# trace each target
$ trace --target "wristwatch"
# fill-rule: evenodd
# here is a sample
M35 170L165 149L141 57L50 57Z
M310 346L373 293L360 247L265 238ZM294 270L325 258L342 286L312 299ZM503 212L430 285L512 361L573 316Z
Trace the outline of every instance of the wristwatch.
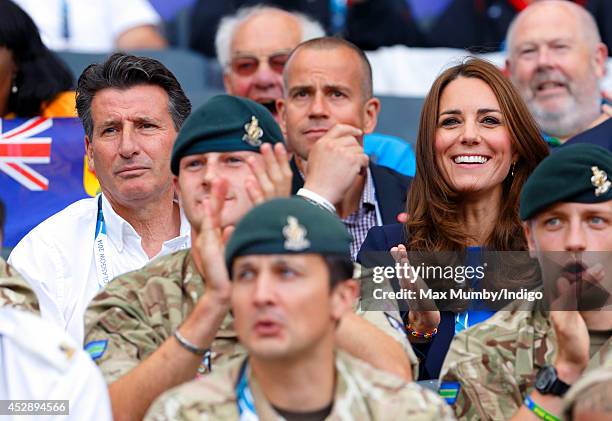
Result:
M535 389L543 395L563 396L571 386L559 379L556 368L551 365L545 365L537 373L535 381Z

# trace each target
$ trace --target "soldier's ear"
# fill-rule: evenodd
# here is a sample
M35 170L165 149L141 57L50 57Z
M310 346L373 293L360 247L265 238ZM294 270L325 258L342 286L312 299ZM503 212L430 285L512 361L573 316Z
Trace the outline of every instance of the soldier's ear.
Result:
M182 206L181 190L180 189L179 180L177 176L173 175L173 184L176 196L178 199L180 205Z
M331 292L331 313L334 320L339 320L346 314L353 311L354 305L358 297L359 291L359 286L356 280L350 279L338 283Z

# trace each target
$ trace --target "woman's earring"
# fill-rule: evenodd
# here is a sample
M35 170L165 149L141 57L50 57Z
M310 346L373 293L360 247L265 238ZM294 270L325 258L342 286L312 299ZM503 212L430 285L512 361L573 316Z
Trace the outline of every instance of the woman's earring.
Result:
M512 163L511 172L511 176L514 176L515 174L515 170L516 162L514 162Z
M16 94L18 91L18 87L15 81L13 81L11 89L11 93Z

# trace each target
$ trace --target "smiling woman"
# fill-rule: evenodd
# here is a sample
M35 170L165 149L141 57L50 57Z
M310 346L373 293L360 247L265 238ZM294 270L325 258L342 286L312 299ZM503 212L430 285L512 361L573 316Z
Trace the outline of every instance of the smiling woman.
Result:
M409 194L407 210L410 218L405 227L409 240L406 244L409 250L438 251L462 250L466 247L478 245L498 250L527 250L518 214L519 194L529 174L549 152L532 117L513 85L494 65L482 60L472 58L459 65L448 69L437 78L424 102L417 141L417 172Z
M477 266L484 257L479 251L525 251L527 246L518 213L520 191L528 176L549 152L527 107L509 80L494 65L480 59L470 58L463 63L446 70L437 78L424 102L417 141L417 171L408 196L407 207L408 221L403 224L371 228L357 258L367 266L373 256L370 251L392 251L394 257L411 258L409 264L419 264L416 257L419 253L456 252L450 264ZM421 342L414 347L425 356L420 375L421 379L436 378L453 335L490 316L492 311L471 311L473 304L452 300L446 303L455 311L409 311L405 316L411 341ZM526 284L534 272L530 265L520 266L526 275L524 279L512 278L502 270L487 276L480 287ZM426 282L431 289L439 288L439 280L428 278ZM430 254L434 260L441 257Z

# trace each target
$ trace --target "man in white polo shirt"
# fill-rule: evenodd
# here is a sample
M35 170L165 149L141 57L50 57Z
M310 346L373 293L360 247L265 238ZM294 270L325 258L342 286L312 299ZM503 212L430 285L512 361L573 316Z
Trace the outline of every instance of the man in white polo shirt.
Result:
M155 257L190 247L190 226L175 200L169 161L172 148L179 129L191 110L191 105L175 77L159 61L117 53L109 57L105 63L88 66L79 79L77 90L77 110L84 127L88 162L100 181L102 193L94 198L78 201L41 223L21 240L9 257L9 263L24 276L39 297L42 317L51 320L67 331L80 344L83 339L83 316L89 302L94 295L116 276L143 266Z

